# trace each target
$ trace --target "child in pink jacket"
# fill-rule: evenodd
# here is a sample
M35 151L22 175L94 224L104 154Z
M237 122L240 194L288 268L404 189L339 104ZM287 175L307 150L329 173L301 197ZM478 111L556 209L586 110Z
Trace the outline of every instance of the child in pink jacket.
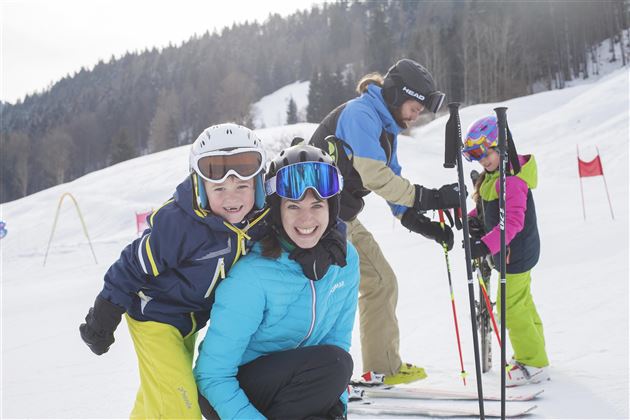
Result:
M540 241L537 226L537 219L532 191L537 185L537 171L536 162L533 155L518 155L521 171L515 175L507 175L506 182L505 232L507 248L506 298L506 325L514 353L510 365L506 386L516 386L528 383L536 383L549 379L548 368L549 363L545 348L545 341L542 322L531 295L531 271L538 261L540 252ZM473 123L468 131L462 154L470 161L479 161L485 170L476 182L473 199L480 204L483 227L477 226L471 227L471 232L481 232L477 235L471 234L471 254L473 259L492 254L495 266L499 266L500 237L499 220L499 154L496 149L498 145L498 131L496 116L487 116ZM497 309L500 313L500 289L497 298ZM472 211L470 216L477 217L477 209Z

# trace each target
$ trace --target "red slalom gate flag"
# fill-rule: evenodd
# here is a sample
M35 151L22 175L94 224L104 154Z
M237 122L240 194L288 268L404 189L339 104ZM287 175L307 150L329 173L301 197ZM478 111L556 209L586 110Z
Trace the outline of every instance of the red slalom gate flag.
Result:
M590 177L603 175L603 170L599 154L598 154L594 159L588 162L583 161L578 156L578 161L579 177Z
M149 211L140 212L136 212L136 218L137 234L139 235L143 233L143 231L149 227L149 225L147 221L147 217L153 212L153 210L149 210Z

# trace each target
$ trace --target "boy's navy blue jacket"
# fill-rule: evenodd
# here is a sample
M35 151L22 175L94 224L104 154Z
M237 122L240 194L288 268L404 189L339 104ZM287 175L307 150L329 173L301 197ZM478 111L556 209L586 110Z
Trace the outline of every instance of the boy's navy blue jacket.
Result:
M208 320L211 307L214 301L214 290L230 268L251 245L251 240L258 240L266 234L268 229L261 221L265 213L259 212L242 225L234 226L199 206L196 199L199 189L204 187L193 174L178 186L173 197L148 218L149 226L140 238L136 239L123 250L120 257L105 274L104 287L99 296L125 309L132 318L141 321L155 321L169 324L177 328L184 337L204 327Z

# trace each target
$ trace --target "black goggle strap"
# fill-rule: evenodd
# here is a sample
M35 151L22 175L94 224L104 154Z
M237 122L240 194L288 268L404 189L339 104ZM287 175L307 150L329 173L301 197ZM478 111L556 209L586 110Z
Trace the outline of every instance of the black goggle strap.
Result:
M521 166L518 157L513 139L506 121L507 140L508 156L508 160L510 164L511 168L512 175L518 174L521 170Z

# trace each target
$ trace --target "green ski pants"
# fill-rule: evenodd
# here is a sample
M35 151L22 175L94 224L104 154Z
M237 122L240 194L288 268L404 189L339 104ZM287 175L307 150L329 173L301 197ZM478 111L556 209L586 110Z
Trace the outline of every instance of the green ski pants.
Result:
M532 298L530 286L531 280L531 270L523 273L506 274L506 326L514 353L514 359L521 364L536 367L544 367L549 365L548 359L545 348L543 325ZM500 319L501 307L501 294L499 288L497 294L497 311Z

